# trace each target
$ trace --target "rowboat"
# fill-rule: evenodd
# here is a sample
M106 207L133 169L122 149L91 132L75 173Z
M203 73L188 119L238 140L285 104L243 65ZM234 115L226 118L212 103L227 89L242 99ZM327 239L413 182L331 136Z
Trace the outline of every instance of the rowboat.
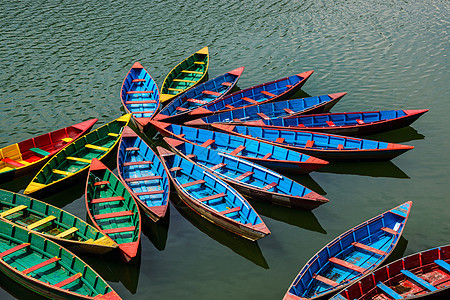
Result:
M176 138L186 142L191 142L215 150L257 163L271 169L278 169L284 172L303 173L308 173L316 170L328 164L327 161L281 147L267 143L263 141L257 141L250 139L220 132L213 131L155 121L150 122L163 136Z
M204 47L182 61L171 70L166 77L163 82L161 89L160 101L163 103L172 99L179 94L200 83L205 77L207 73L209 64L209 58L208 47Z
M151 120L158 110L160 102L159 101L160 96L158 88L154 80L148 72L139 62L135 62L127 74L122 84L121 92L120 92L122 104L126 112L132 115L135 123L139 129L143 132L147 129L148 121Z
M382 264L392 252L397 244L408 218L412 202L410 201L402 204L363 223L347 231L326 245L309 260L296 277L283 298L285 300L315 299L329 295L347 286L373 271Z
M207 129L211 123L222 123L243 124L262 123L258 121L279 118L286 118L305 114L327 112L347 93L336 93L326 95L273 102L257 105L250 106L243 108L221 112L205 117L189 121L184 123L185 125L199 127Z
M355 282L330 299L336 300L371 299L414 299L426 297L436 297L450 290L450 244L416 253L392 262L385 266L376 270L371 274Z
M223 181L197 165L188 160L183 158L164 148L158 146L157 151L172 182L178 194L184 203L194 211L211 222L225 229L238 235L253 241L257 240L271 233L261 218L244 197Z
M188 114L198 117L201 116L207 116L220 111L221 112L247 107L252 105L256 105L286 99L288 98L297 92L309 78L312 75L313 71L308 71L302 73L254 86L236 92L216 101L211 102L202 107L195 109Z
M138 205L147 216L155 222L164 217L168 207L170 191L169 178L159 158L147 144L129 127L125 127L119 145L117 160L118 171L118 175L121 180L129 189L136 200Z
M54 192L69 184L73 181L86 175L92 159L95 158L102 160L107 160L116 148L118 144L123 129L130 121L131 115L127 114L102 126L80 138L64 149L55 154L41 169L26 188L24 194L38 195L43 196L50 192Z
M286 206L300 208L310 210L329 201L329 200L300 184L278 173L246 160L187 142L166 137L163 138L173 151L187 159L197 164L232 186L239 192L247 195L255 199L268 201Z
M116 243L103 233L98 230L81 219L61 209L41 201L23 195L0 189L0 219L9 221L21 227L48 238L74 252L81 252L97 254L104 254L118 247Z
M258 126L273 129L288 129L303 130L351 136L362 136L380 133L387 131L393 130L408 126L429 110L424 109L422 110L394 110L382 111L332 113L320 114L303 115L290 118L262 119L257 121L245 122L241 125L252 126Z
M98 119L92 119L87 121L54 131L7 146L0 149L0 184L31 173L38 170L56 153L73 142L75 140L86 133L89 132Z
M35 293L50 299L95 299L100 300L121 299L117 293L87 264L71 252L48 239L26 230L7 221L0 220L0 271L9 278Z
M242 126L219 124L210 125L217 130L221 130L230 134L235 134L239 136L260 141L264 141L272 144L281 146L310 155L320 158L328 160L342 161L347 160L389 160L415 147L412 146L357 138L298 130L288 129L270 129L262 127Z
M138 207L133 197L127 188L105 165L98 160L94 158L91 164L86 185L85 197L87 213L94 226L114 240L119 246L122 258L127 262L136 257L140 242L141 228L141 218Z
M222 99L236 84L244 70L244 67L240 67L196 86L176 97L157 114L153 119L167 122L176 123L194 118L187 113L210 102Z

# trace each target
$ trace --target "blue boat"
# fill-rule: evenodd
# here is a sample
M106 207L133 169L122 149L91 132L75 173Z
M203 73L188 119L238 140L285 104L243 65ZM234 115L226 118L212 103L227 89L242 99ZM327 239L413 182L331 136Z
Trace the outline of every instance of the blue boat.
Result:
M410 200L347 231L329 243L309 260L299 273L284 296L283 300L315 299L329 295L347 286L373 271L381 265L392 252L399 241L409 215L412 203Z
M227 96L218 101L214 101L189 113L197 117L197 118L210 115L217 112L222 112L239 108L247 107L253 105L262 104L280 100L287 99L298 91L309 78L312 75L313 71L308 71L302 73L265 83L244 89Z
M389 160L415 147L404 145L350 137L320 133L310 132L299 130L287 129L283 130L279 129L270 129L262 127L242 126L219 124L210 125L216 130L220 130L230 134L234 134L243 137L266 142L284 147L323 159L339 161L352 160L377 160L381 161L385 160Z
M194 163L164 148L158 146L157 149L159 155L179 196L188 207L211 222L238 235L253 241L257 240L271 233L259 215L251 206L243 196L226 183Z
M272 145L262 141L256 141L246 138L219 132L185 126L166 123L151 120L151 124L164 136L169 137L175 137L184 141L190 142L241 158L257 163L271 169L278 169L284 172L303 173L308 173L316 170L328 164L327 161L281 147Z
M241 75L244 70L244 67L240 67L210 80L197 86L192 88L176 97L157 114L153 119L167 122L176 123L190 119L195 118L195 116L190 116L189 112L213 101L217 101L221 99L234 88Z
M218 113L205 117L189 121L184 123L185 125L208 128L210 124L215 123L252 124L254 120L258 124L263 122L257 122L257 121L291 117L299 115L315 113L320 113L329 111L346 93L335 93L326 95L288 100L273 102L236 109Z
M187 159L189 159L223 180L232 186L239 192L255 199L268 201L286 206L300 208L310 210L330 201L324 197L285 176L254 163L237 157L176 139L165 137L163 138L173 151Z
M123 133L119 146L117 158L118 173L119 177L131 191L139 206L144 213L151 219L156 222L165 216L168 207L170 191L169 178L159 158L147 144L129 127L125 127Z
M139 129L143 132L147 129L148 123L159 109L160 101L160 94L156 83L147 71L139 62L135 62L127 74L123 82L120 94L121 94L121 100L126 112L132 114L134 121Z
M291 118L263 119L256 121L245 122L241 125L252 126L260 126L275 129L291 129L312 131L351 136L362 136L381 133L387 131L393 130L408 126L429 110L423 109L421 110L393 110L381 111L359 112L328 113L322 114L301 115Z

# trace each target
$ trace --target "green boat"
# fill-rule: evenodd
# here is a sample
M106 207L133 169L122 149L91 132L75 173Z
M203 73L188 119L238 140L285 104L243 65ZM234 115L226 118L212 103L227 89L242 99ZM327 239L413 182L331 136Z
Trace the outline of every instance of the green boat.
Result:
M93 158L101 160L107 160L117 146L119 142L124 126L128 125L132 114L126 114L92 131L88 134L81 137L67 147L55 154L41 169L26 188L24 194L36 196L43 196L67 186L74 180L85 176Z
M9 221L21 227L48 238L72 251L103 255L119 246L109 237L81 219L59 208L30 197L0 189L0 219Z
M109 236L119 245L119 249L124 260L128 262L136 257L140 242L141 228L141 216L137 204L130 191L108 168L97 159L93 159L90 167L86 185L85 198L88 215L93 224L101 231Z
M209 56L208 47L204 47L182 61L171 70L164 80L161 88L160 101L162 103L169 101L179 94L184 92L202 82L207 74L209 63Z
M101 300L121 299L117 293L87 264L71 252L48 239L17 226L8 221L0 220L0 271L13 280L28 289L42 296L52 299L94 299Z

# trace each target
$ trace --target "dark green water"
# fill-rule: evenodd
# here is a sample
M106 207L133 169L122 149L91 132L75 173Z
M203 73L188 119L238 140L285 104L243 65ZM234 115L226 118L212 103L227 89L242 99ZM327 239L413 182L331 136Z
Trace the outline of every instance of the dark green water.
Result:
M133 1L6 1L0 3L0 94L1 100L0 147L46 132L95 117L100 119L96 127L123 114L118 94L124 77L134 61L139 61L160 85L171 68L187 56L206 45L210 47L210 79L240 66L247 67L238 85L243 88L308 70L315 71L299 95L319 95L344 91L349 93L334 107L333 112L343 111L429 108L428 112L410 127L370 138L413 145L414 149L390 162L380 163L338 163L320 172L293 178L329 198L330 202L309 213L254 201L250 202L262 216L272 234L254 244L217 229L189 212L174 196L167 223L156 226L147 226L142 237L140 260L128 266L115 256L104 257L82 256L125 299L281 299L293 279L308 259L324 245L346 230L405 201L413 200L412 211L402 239L392 259L450 242L449 184L450 180L450 143L448 130L449 94L449 2L441 0L381 1L284 1ZM67 190L45 199L85 219L86 215L83 196L84 182L79 183ZM25 290L0 277L0 299L33 298ZM0 187L23 192L31 177ZM151 142L155 134L152 130L146 134Z

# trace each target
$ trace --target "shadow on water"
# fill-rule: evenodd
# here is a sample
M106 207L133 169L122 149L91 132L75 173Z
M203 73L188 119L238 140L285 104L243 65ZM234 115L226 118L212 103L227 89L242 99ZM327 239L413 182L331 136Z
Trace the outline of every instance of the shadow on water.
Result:
M425 136L419 133L415 129L410 126L406 127L391 131L387 132L364 137L368 139L388 142L397 143L403 143L415 140L418 140L425 139Z
M311 95L310 95L301 89L299 90L288 99L295 99L311 97Z
M365 176L378 177L384 177L406 179L410 179L410 177L399 168L395 164L390 161L384 162L333 162L328 165L321 168L316 172L339 174L344 174Z
M8 277L2 274L2 276L0 276L0 287L3 289L13 297L17 299L38 300L49 299L46 297L44 297L37 294L24 287ZM0 298L4 298L2 296L7 293L0 291Z
M270 269L261 251L257 242L253 242L244 238L238 236L224 229L215 225L191 210L176 194L172 194L170 200L173 205L181 215L202 232L204 233L221 244L229 248L234 252L261 267L265 269Z
M396 247L383 264L384 265L388 264L403 257L406 250L408 244L408 240L407 240L402 236L401 236Z
M18 178L4 183L0 185L0 188L3 189L18 193L23 192L28 185L32 180L37 173L37 171L29 175Z
M251 204L258 213L266 217L289 224L295 226L308 230L318 232L324 234L328 233L321 225L315 215L310 211L292 208L281 206L266 202L255 200L250 198Z
M323 196L327 194L325 190L308 174L301 174L285 173L280 170L277 170L279 173L303 185L313 191Z
M164 218L160 220L156 223L150 219L143 213L141 213L142 225L142 233L151 241L155 248L161 251L165 249L168 235L169 224L170 214L170 204Z

